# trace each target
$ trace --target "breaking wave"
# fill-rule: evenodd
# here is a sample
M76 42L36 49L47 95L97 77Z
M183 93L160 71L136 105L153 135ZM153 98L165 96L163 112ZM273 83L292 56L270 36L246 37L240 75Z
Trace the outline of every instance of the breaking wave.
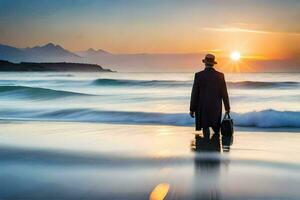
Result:
M61 110L6 110L2 110L0 114L0 119L36 120L65 121L88 122L97 122L123 124L150 124L163 125L186 126L192 126L194 123L193 119L189 117L187 113L160 113L140 112L118 111L104 111L88 109L63 109ZM243 113L232 113L232 117L234 121L235 126L244 127L273 128L281 128L285 127L296 128L300 128L300 112L296 111L278 111L269 109L271 110L266 110Z
M268 88L285 87L296 87L300 85L300 83L298 82L287 81L285 82L269 82L251 81L243 81L239 82L229 82L227 83L230 88L230 86L234 87L238 87L253 88Z
M187 86L191 87L192 81L183 81L161 80L136 80L116 79L97 79L93 81L92 80L92 85L101 86L128 86L145 87L149 86L150 87L167 87L180 86L185 87L183 86ZM300 85L300 83L298 82L269 82L249 81L242 81L238 82L227 82L228 87L247 88L267 88L286 87L296 87Z
M177 81L151 80L134 80L116 79L97 79L92 82L93 85L102 86L175 86L173 85L179 86L183 86L190 85L191 82L189 81Z
M0 95L3 97L7 96L11 97L12 96L16 98L20 98L37 99L49 99L66 97L71 96L79 96L77 95L83 96L90 95L88 94L78 93L74 92L57 90L44 88L35 87L21 86L0 86Z

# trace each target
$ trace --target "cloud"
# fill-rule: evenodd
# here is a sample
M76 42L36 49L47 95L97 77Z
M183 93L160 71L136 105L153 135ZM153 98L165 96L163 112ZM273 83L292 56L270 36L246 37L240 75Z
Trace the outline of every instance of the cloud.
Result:
M234 33L238 32L247 33L264 34L282 34L287 35L300 36L300 33L294 32L283 32L269 31L261 30L249 29L233 27L226 27L222 28L210 27L205 27L201 29L208 31L223 32L230 32Z
M207 52L216 53L221 53L225 51L221 49L203 49L205 50L201 50L200 53L209 53Z

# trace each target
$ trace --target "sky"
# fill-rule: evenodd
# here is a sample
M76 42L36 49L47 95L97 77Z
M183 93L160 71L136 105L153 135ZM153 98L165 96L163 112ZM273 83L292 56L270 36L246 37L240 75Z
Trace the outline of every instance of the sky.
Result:
M195 1L189 0L52 0L0 0L0 43L20 47L25 47L45 44L51 42L58 44L72 51L85 50L89 48L102 49L115 53L198 53L211 52L222 58L228 57L232 51L239 51L244 61L283 61L300 64L300 11L300 0L199 0Z

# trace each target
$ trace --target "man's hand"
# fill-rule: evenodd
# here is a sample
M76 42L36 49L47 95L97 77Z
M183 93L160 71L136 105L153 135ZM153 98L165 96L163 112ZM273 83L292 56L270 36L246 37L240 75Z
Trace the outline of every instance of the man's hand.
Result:
M190 111L190 115L193 119L195 115L195 112L194 111Z
M230 110L228 110L224 113L229 114L230 112Z

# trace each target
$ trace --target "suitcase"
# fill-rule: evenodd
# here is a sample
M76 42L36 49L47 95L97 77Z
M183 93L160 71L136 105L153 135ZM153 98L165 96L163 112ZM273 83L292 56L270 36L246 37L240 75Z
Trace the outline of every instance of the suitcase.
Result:
M225 113L224 117L221 123L221 132L222 136L227 137L233 137L234 130L233 127L233 121L229 114L230 113Z

